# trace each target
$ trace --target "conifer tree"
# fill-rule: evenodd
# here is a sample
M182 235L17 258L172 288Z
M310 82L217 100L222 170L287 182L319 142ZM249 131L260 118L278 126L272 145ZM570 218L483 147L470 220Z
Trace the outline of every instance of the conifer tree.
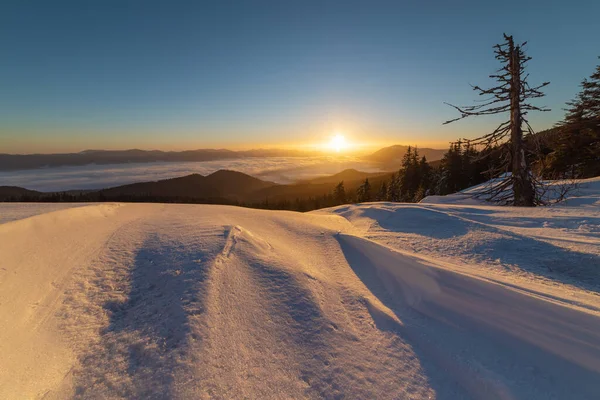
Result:
M413 149L409 146L406 153L403 158L401 170L399 171L400 181L400 200L403 201L409 202L413 201L414 196L420 184L421 177L420 174L417 148Z
M563 122L559 124L560 129L558 144L550 158L550 170L561 171L573 178L597 176L600 172L600 64L589 79L584 79L581 84L582 88L575 99L567 103L566 115Z
M399 202L400 200L400 186L399 175L395 173L393 173L387 188L387 200L393 202Z
M367 177L364 182L358 187L357 192L357 201L360 202L366 202L371 201L371 186Z
M337 204L337 205L346 203L347 198L343 181L340 181L336 186L334 189L334 193L333 194L334 200Z
M463 171L461 151L462 153L462 141L457 141L459 142L452 143L447 153L445 153L441 162L441 169L442 171L440 185L440 193L445 195L446 194L454 193L465 188L462 184L462 175Z
M427 161L425 155L420 159L418 167L420 179L419 182L419 187L424 189L425 193L431 185L431 177L432 171L430 166Z
M413 198L413 202L417 203L419 202L427 195L427 191L425 187L420 185L415 194Z
M388 199L388 187L385 181L383 181L377 194L376 199L378 201L387 201Z

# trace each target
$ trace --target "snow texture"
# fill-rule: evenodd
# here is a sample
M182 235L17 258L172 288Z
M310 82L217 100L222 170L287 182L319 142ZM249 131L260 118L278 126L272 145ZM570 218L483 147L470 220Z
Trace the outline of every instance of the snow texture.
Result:
M12 204L0 204L0 215L10 215L0 227L0 398L95 399L146 398L150 399L311 398L344 399L595 399L600 391L600 299L598 295L600 256L600 191L589 187L562 206L531 209L453 204L369 203L343 206L305 214L208 205L99 204L56 210L56 205L21 204L18 213Z

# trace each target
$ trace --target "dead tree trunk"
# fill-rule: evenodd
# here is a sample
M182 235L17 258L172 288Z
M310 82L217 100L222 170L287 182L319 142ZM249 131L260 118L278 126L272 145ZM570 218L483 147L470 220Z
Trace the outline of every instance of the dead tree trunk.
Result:
M546 82L533 88L528 84L525 66L530 57L526 56L523 50L525 43L515 46L513 37L504 34L505 42L494 46L496 57L503 65L496 73L489 76L497 81L497 86L485 89L478 86L472 86L477 93L488 98L476 105L461 107L450 105L460 112L460 117L444 122L449 123L473 116L508 114L508 118L497 126L492 132L474 139L463 139L471 146L483 146L488 150L499 149L502 153L501 164L490 168L490 174L498 177L494 182L490 181L490 186L476 196L501 204L520 206L533 206L545 203L538 189L544 184L534 177L527 162L524 137L531 137L534 133L526 117L529 111L549 111L533 105L528 101L545 95L539 90L549 84Z
M528 167L523 144L522 118L520 105L521 77L520 46L514 46L514 42L512 36L508 38L508 50L510 55L509 64L509 69L511 78L510 87L510 104L511 116L510 123L511 157L512 163L511 167L514 201L515 206L535 206L535 190L529 168Z

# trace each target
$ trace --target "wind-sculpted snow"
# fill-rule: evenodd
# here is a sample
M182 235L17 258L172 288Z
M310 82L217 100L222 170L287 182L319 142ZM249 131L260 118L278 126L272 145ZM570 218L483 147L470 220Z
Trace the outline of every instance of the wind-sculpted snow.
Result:
M509 280L486 262L487 257L497 257L500 251L485 247L504 235L517 242L529 231L529 239L559 247L559 230L570 240L590 241L577 244L581 256L595 257L595 214L577 215L577 209L534 213L525 218L489 207L462 208L374 203L305 214L202 205L104 204L49 212L0 225L0 399L130 398L218 399L241 398L513 399L592 398L600 391L600 305L594 292L580 290L593 287L594 272L565 292L534 278ZM468 265L460 261L468 250L443 253L443 246L480 236L469 249L475 254ZM523 249L511 255L507 246L505 259L519 267ZM426 258L414 252L418 240L430 248ZM557 268L557 276L573 279L567 264Z
M372 242L352 236L340 235L338 240L350 266L373 293L394 312L402 324L392 324L373 314L375 323L409 340L415 349L423 352L422 360L448 366L447 372L472 395L479 398L511 398L516 395L521 398L594 398L600 391L599 373L600 369L600 319L593 315L572 310L489 282L431 266L421 260L392 251Z
M568 207L560 206L532 208L517 208L509 207L387 203L372 203L367 205L343 206L316 213L332 213L345 217L357 229L355 233L394 248L471 266L474 271L494 272L514 278L519 277L534 280L546 279L558 284L563 283L597 292L600 288L600 209L593 207Z
M564 180L545 181L542 187L538 188L538 195L545 203L552 204L554 203L569 206L591 206L598 207L600 204L600 177L584 179ZM444 204L467 205L490 205L490 201L486 201L490 196L485 194L488 192L502 181L502 178L495 178L481 184L447 195L435 195L427 196L419 202L423 204Z

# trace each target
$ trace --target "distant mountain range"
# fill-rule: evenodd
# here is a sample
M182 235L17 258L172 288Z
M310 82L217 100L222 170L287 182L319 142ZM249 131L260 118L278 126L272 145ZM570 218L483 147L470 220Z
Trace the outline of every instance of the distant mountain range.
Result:
M0 186L0 201L5 201L11 198L19 198L23 196L34 198L40 197L46 194L45 193L14 186Z
M370 179L373 190L377 190L382 181L389 179L390 173L367 173L349 169L331 176L318 178L296 184L282 185L259 179L237 171L219 170L207 176L193 174L182 177L149 182L144 182L91 191L74 191L64 192L78 200L93 201L160 201L205 202L229 204L234 202L253 203L265 201L291 201L330 194L335 186L342 180L348 192L354 191L366 178ZM58 192L49 193L34 191L18 187L0 186L0 201L55 201L65 201Z
M270 187L276 186L275 183L261 180L240 172L227 170L219 170L207 176L203 176L199 174L193 174L181 177L150 182L135 183L97 191L106 199L124 196L141 196L165 198L169 197L202 199L215 198L221 198L233 200L241 200L252 193Z
M25 155L13 154L0 154L0 171L9 171L64 166L81 166L91 164L115 164L161 162L193 162L252 157L302 157L324 155L320 152L280 149L259 149L243 151L235 151L224 149L204 149L184 151L166 151L133 149L116 151L100 150L87 150L77 153L53 154L29 154Z
M318 151L307 151L287 149L259 149L243 151L236 151L224 149L204 149L184 151L167 151L130 149L113 151L105 150L87 150L77 153L53 154L29 154L25 155L13 154L0 154L0 171L10 171L53 167L66 166L81 166L91 164L114 164L164 162L196 162L229 159L236 159L248 157L300 157L321 156L325 154ZM408 146L395 145L383 148L372 154L364 157L366 161L381 163L383 169L392 170L398 168ZM426 156L428 161L440 160L446 151L427 148L419 148L419 154Z

